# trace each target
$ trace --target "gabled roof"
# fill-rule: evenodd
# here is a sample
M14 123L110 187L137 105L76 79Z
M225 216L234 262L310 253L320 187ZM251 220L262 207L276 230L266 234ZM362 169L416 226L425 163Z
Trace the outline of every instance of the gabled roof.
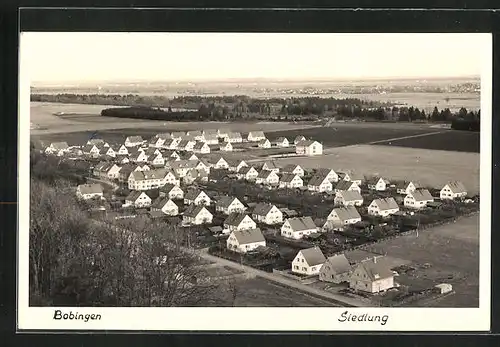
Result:
M182 189L178 186L173 184L168 183L166 184L160 188L160 192L168 193L172 191L175 188Z
M197 161L191 160L177 160L179 161L174 161L170 162L170 167L175 170L178 169L192 169L196 168L197 164L198 164Z
M324 255L319 247L311 247L313 248L303 249L299 251L305 259L308 265L310 266L314 266L318 265L323 264L325 263L326 259Z
M143 193L142 191L132 191L126 198L125 200L128 201L133 201L135 202ZM147 195L148 194L144 193L145 194Z
M299 142L304 140L307 138L303 137L305 136L299 135L297 136L296 136L294 140L295 142Z
M326 179L327 181L326 177L320 175L316 175L312 177L308 183L308 185L313 186L320 186Z
M236 230L232 232L234 236L237 240L240 245L248 244L257 242L261 242L265 241L265 240L264 236L259 228L254 228L256 229L244 230Z
M295 177L299 177L295 174L291 173L284 173L281 178L280 181L283 182L288 183L292 182Z
M232 147L232 144L231 143L227 141L223 141L220 146L223 147L229 146Z
M143 142L143 138L140 136L130 136L125 140L128 140L130 142Z
M216 133L214 134L205 134L203 135L203 139L206 141L211 141L218 140L217 134Z
M193 148L196 150L200 150L205 146L209 146L204 142L197 142L194 146Z
M247 217L249 218L251 217L247 215L249 214L238 212L234 212L228 215L228 217L224 220L223 224L226 225L235 226L239 226L243 220Z
M230 206L230 205L236 200L240 201L235 197L231 196L223 196L219 198L218 198L216 202L216 205L219 207L226 208Z
M168 147L169 147L174 143L174 139L168 139L164 142L163 146Z
M238 139L242 138L242 136L240 132L231 132L227 134L227 137L231 139Z
M345 221L345 220L356 219L361 218L360 214L354 206L347 206L349 207L344 207L334 208L334 210L337 214L340 220Z
M267 168L267 170L277 169L281 169L280 168L274 161L266 161L262 166L263 169L265 165Z
M265 137L265 135L263 131L250 131L248 135L248 136L259 137Z
M397 189L407 189L409 184L412 183L417 189L421 187L420 183L415 181L402 181L404 182L399 182L396 186Z
M397 204L397 203L394 198L390 197L391 198L376 199L372 201L375 202L379 208L379 209L383 211L386 210L398 209L399 207Z
M220 128L216 131L220 134L226 134L230 132L230 129L228 128Z
M182 131L178 131L176 132L172 132L171 135L172 138L181 138L186 136L186 133Z
M155 136L156 139L162 139L164 140L171 139L171 134L169 133L160 133Z
M92 138L87 141L88 146L89 145L91 145L104 144L104 140L99 138Z
M152 203L151 207L154 208L162 209L170 200L168 197L157 197Z
M264 144L269 142L269 143L271 142L267 139L262 139L257 143L262 144Z
M355 183L351 181L342 180L340 181L339 181L335 187L335 189L342 191L350 190L349 189L354 183L355 185Z
M273 142L280 143L286 141L287 141L289 140L285 137L279 137Z
M274 173L273 171L267 170L261 170L258 175L257 177L260 178L267 179L270 175Z
M376 177L372 177L367 180L367 184L373 185L377 184L380 180L382 180L387 184L390 182L382 177L378 176Z
M67 148L69 147L67 143L68 142L53 142L55 143L51 143L51 146L56 149L59 150L69 149Z
M418 189L408 194L411 195L415 200L416 201L432 201L433 199L432 195L430 193L427 189Z
M303 141L299 141L296 145L298 147L308 147L317 142L318 141L312 140L301 140Z
M363 200L363 198L361 194L356 190L352 191L343 190L338 193L346 202L352 201L356 201Z
M287 173L291 173L298 167L303 168L300 165L296 164L289 164L285 166L284 166L281 171Z
M208 136L216 136L217 134L217 130L215 129L204 129L206 130L202 130L204 131L202 132L205 137Z
M327 266L334 272L338 274L347 273L351 271L352 271L352 267L344 254L339 254L330 257L326 260L325 265L322 269L326 270L326 266Z
M81 194L94 194L103 193L103 190L101 185L99 184L83 184L78 186L79 190L80 190Z
M192 217L196 217L202 210L206 210L205 206L201 205L191 205L185 210L184 215L185 216ZM211 214L208 210L207 211Z
M145 171L134 171L132 174L135 180L139 181L141 180L162 179L166 177L169 172L170 171L164 168L158 168L160 169L156 169Z
M291 227L293 231L301 231L305 230L316 229L316 225L311 217L307 216L309 217L302 217L288 218L287 220Z
M198 130L193 130L195 131L188 131L186 135L193 136L193 137L202 136L202 132Z
M373 280L385 279L383 278L393 277L394 275L390 268L383 264L383 263L379 261L377 256L377 260L371 259L364 260L357 265L363 267L367 274L370 280L375 281Z
M252 166L245 166L240 169L238 173L241 174L245 175L246 174L251 170L254 169L252 170L258 171Z
M448 186L453 193L460 193L467 192L467 190L462 182L458 181L452 181L447 183Z
M275 205L267 203L258 203L253 209L252 214L253 214L261 216L266 216L272 209Z
M129 174L135 170L137 166L129 163L123 165L120 171L120 174Z
M205 193L203 191L195 189L191 189L193 190L188 190L185 195L184 198L188 200L195 200L201 193Z
M195 141L193 140L183 139L179 142L178 147L180 148L184 148L190 143Z

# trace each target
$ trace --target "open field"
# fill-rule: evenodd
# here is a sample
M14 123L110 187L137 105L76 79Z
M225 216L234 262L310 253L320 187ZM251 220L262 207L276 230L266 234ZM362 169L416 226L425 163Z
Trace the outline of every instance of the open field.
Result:
M427 186L440 188L450 180L459 180L463 182L470 193L479 193L479 170L480 158L478 153L469 153L418 149L399 147L368 145L356 145L329 149L327 154L316 157L300 157L275 159L278 165L297 164L309 169L314 168L327 167L339 170L350 170L365 175L381 175L389 179L404 180L416 180Z
M402 259L408 263L419 265L426 263L430 264L429 269L419 269L410 274L402 274L395 280L404 285L409 285L415 288L427 288L440 283L451 283L456 293L436 302L425 303L433 307L478 307L479 303L479 213L469 217L462 217L454 223L420 231L417 236L413 235L404 236L390 240L380 242L370 249L379 254L384 254L393 259Z
M31 130L31 135L62 134L72 132L78 132L102 130L123 129L133 129L132 134L141 135L136 131L148 131L151 136L159 132L180 131L210 129L216 129L221 127L228 128L234 131L245 132L258 130L271 131L290 129L306 128L311 125L305 124L266 122L255 122L251 123L241 122L169 122L150 120L124 119L120 118L100 117L99 115L102 109L116 106L75 104L41 103L32 101L30 111L30 120L37 129ZM65 112L62 116L53 115L58 112Z

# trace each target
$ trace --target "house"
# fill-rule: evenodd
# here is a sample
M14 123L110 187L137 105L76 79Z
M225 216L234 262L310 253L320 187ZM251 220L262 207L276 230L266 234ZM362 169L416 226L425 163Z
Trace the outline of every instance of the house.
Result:
M247 230L256 228L256 224L249 215L243 212L234 212L229 214L227 218L223 221L224 228L223 232L227 234L228 233L235 230Z
M279 187L282 188L286 188L293 189L303 187L303 179L297 175L292 173L284 173L280 179L279 183Z
M179 143L177 147L177 149L187 151L192 151L195 145L196 145L196 140L182 139Z
M162 155L161 153L159 154L153 154L148 156L147 158L147 162L150 164L158 167L159 166L164 166L165 164L165 160Z
M192 189L187 192L184 197L184 204L187 205L202 205L209 206L211 202L211 200L209 196L204 192L200 190Z
M368 189L379 191L386 191L388 186L390 185L390 182L388 180L384 179L381 177L375 177L367 180Z
M54 142L56 143L52 143L45 149L45 153L50 154L55 154L53 155L61 156L69 151L69 147L67 143L68 142Z
M125 199L125 206L133 206L137 208L142 208L151 206L151 202L152 202L151 198L144 192L140 191L132 191Z
M195 131L188 131L186 134L186 136L190 137L197 141L200 141L203 137L203 136L202 132L198 130L193 130Z
M238 198L229 196L223 196L216 200L216 210L217 212L221 212L228 215L231 213L236 212L242 212L247 209L246 208L246 207Z
M209 163L202 159L197 161L196 160L196 164L195 169L199 171L201 173L206 173L207 175L211 172L210 171L211 168Z
M102 148L96 145L87 145L82 148L83 153L89 155L93 157L95 157L99 156Z
M197 163L196 161L188 160L176 160L178 161L169 162L169 166L178 177L182 178L186 176L187 172L193 169L196 169Z
M116 162L119 164L126 164L130 162L130 161L127 155L118 155L117 153L116 158Z
M300 177L302 177L305 175L305 171L304 170L300 165L294 164L291 164L284 166L281 171L281 172L285 173L289 173L294 174Z
M465 198L467 195L467 191L463 183L459 181L451 181L453 182L449 182L441 189L440 194L440 198L443 200L450 200L458 198Z
M321 155L323 150L323 145L317 141L309 140L303 140L296 144L296 154L301 155L312 156L317 155Z
M76 190L76 194L79 199L87 200L97 198L103 198L103 190L101 185L99 184L83 184L78 186Z
M269 225L279 224L283 222L283 214L275 205L266 203L258 203L253 209L252 214L252 218L260 223L263 223Z
M218 135L218 131L215 129L206 129L202 131L202 135L207 136L205 135L211 136L215 136L213 135L217 136Z
M275 172L267 170L261 170L256 178L256 184L271 185L278 185L279 183L279 177Z
M229 142L222 142L219 147L219 150L222 151L228 152L229 151L233 151L233 147L231 143Z
M333 169L327 168L319 168L315 170L315 175L318 175L326 177L330 182L334 182L335 183L339 181L339 176Z
M223 138L227 137L227 136L230 132L231 131L227 128L221 128L217 130L217 135L219 138Z
M154 148L151 147L147 148L140 148L137 150L143 151L146 155L150 156L157 155L162 155L162 153L160 149L158 148Z
M180 155L177 151L173 150L163 150L162 154L165 159L168 160L178 160L180 159Z
M261 141L266 139L266 137L263 131L252 131L248 133L247 137L247 141L252 142L256 142Z
M198 161L199 159L196 155L196 154L189 152L184 152L180 154L179 155L178 160L185 160Z
M107 178L107 173L108 169L113 165L111 163L104 161L100 161L93 169L93 175L97 177Z
M331 192L333 187L331 182L329 181L327 177L323 176L316 175L312 177L308 183L307 187L309 191L322 192Z
M207 209L204 205L191 205L184 211L183 216L183 225L195 225L210 224L212 223L213 215Z
M207 182L208 180L208 173L202 170L201 171L196 169L192 169L187 172L185 176L182 177L183 184L188 185L190 185L197 181L202 181Z
M172 139L179 139L179 140L184 138L186 136L186 132L180 131L176 132L173 132L170 134Z
M276 165L277 164L273 161L267 161L261 166L262 170L267 170L272 171L276 173L279 173L280 171L280 167Z
M219 139L218 138L217 133L211 134L204 133L202 139L200 140L208 145L216 145L219 143Z
M224 137L224 141L231 143L241 143L244 141L240 132L230 132Z
M133 165L129 163L122 166L119 172L119 176L118 178L120 182L128 182L128 179L130 175L133 171L137 169L137 166Z
M230 159L229 159L226 161L228 165L228 170L232 172L239 172L240 169L244 167L247 167L248 165L244 160Z
M272 143L277 147L279 147L284 148L289 147L289 142L287 138L285 137L279 137Z
M339 254L327 258L321 269L319 273L319 277L320 281L333 283L338 284L345 282L349 282L351 275L353 269L351 265L348 260L344 254Z
M237 176L239 179L243 179L249 181L255 181L257 178L259 174L259 172L253 167L249 167L247 166L242 168L238 171Z
M399 211L399 207L393 197L388 198L374 199L368 207L368 213L369 215L385 217L389 216Z
M210 147L207 143L203 142L197 142L193 147L193 149L192 149L194 153L206 154L210 153Z
M340 180L335 187L335 192L337 193L343 191L356 191L360 193L361 193L361 189L359 186L359 185L352 181L342 180Z
M304 141L307 139L303 136L300 135L298 136L294 139L294 145L297 145L299 142Z
M373 258L365 260L356 265L349 279L349 287L356 290L372 293L378 293L390 289L394 287L394 274L388 266L378 260L378 256Z
M166 133L162 134L158 134L149 140L148 145L149 147L156 148L161 148L164 144L166 140L171 139L171 138L170 134Z
M140 151L140 150L131 154L129 158L130 160L130 161L138 163L144 162L144 163L148 161L148 156L144 151Z
M396 185L396 189L398 194L407 195L411 192L417 189L422 188L420 184L421 183L409 181L403 181L405 182L401 182Z
M106 144L104 140L99 138L90 138L86 143L86 145L94 145L98 146L100 145L104 146Z
M327 219L322 229L326 231L329 230L342 230L344 226L359 223L362 219L357 209L353 206L348 206L346 207L342 207L334 208L327 217Z
M341 191L336 193L334 200L335 205L346 206L344 207L351 206L361 206L363 203L363 198L361 194L356 190L352 191Z
M103 155L105 155L114 158L116 157L116 153L114 149L111 147L103 147L102 150Z
M121 167L115 164L111 164L111 165L107 170L106 175L107 173L107 178L111 180L118 179L119 179L119 175L121 168Z
M340 171L336 174L338 174L339 180L348 181L350 181L356 183L358 186L362 184L364 177L363 177L360 175L353 172L345 171Z
M295 273L312 276L313 275L318 275L323 265L327 261L324 255L319 247L313 247L306 249L300 250L295 257L292 262L292 272Z
M129 153L128 148L124 145L120 145L120 146L116 152L116 154L121 155L129 155Z
M182 140L179 138L173 138L165 140L162 146L162 148L168 149L172 149L173 150L178 148L179 142Z
M433 197L427 189L416 189L408 194L404 199L404 206L408 208L412 208L417 209L423 208L427 206L427 203L432 202L434 201Z
M271 148L271 142L267 139L263 139L258 142L258 147L261 148L267 149Z
M240 253L246 253L254 250L261 246L264 247L266 246L266 241L260 229L256 228L248 230L238 230L232 231L229 237L226 242L227 249Z
M179 208L177 204L170 199L165 197L158 197L151 205L151 211L159 211L163 212L163 214L171 216L177 216L179 213Z
M159 191L159 196L162 197L166 197L173 200L180 200L184 199L184 194L183 190L177 185L168 183L161 187Z
M217 157L219 158L214 158L209 160L209 165L214 168L217 169L228 169L229 167L229 163L222 157Z
M312 218L310 217L298 217L294 218L290 218L286 219L281 229L281 236L294 239L301 239L305 235L309 235L312 233L316 233L318 230Z
M126 147L133 147L142 145L144 142L143 138L140 136L130 136L126 138L125 143L124 143Z
M128 186L130 190L136 190L140 191L153 189L161 187L167 183L175 184L179 185L180 183L178 178L169 170L164 168L151 170L143 171L136 171L132 172L128 179Z

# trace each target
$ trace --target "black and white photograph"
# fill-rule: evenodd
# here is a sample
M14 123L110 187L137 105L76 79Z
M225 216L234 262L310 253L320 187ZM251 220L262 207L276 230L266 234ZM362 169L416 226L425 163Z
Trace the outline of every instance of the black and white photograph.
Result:
M129 329L175 331L192 330L299 330L322 331L349 330L488 330L490 318L491 152L491 38L490 34L424 33L254 33L22 32L20 37L19 162L19 327L27 329Z

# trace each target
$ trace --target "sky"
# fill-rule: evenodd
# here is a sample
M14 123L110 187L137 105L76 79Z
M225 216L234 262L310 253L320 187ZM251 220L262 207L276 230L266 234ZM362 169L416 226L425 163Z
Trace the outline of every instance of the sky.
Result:
M32 83L65 83L151 81L186 81L258 78L281 79L324 79L407 77L448 77L479 76L481 72L481 51L489 37L484 34L334 34L230 33L59 33L23 32L20 37L21 70L26 69Z

